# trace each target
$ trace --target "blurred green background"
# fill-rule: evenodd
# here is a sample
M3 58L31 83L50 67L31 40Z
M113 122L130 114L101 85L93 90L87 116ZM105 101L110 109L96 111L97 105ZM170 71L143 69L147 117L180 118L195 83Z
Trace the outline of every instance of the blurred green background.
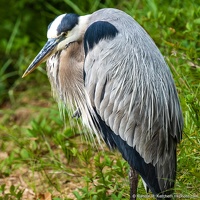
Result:
M198 1L178 1L180 0L166 1L147 0L139 1L122 1L114 0L94 1L90 0L86 1L77 0L75 3L69 0L42 1L31 1L21 0L17 2L10 0L8 1L2 0L0 10L1 27L0 36L0 60L1 64L0 77L0 86L1 92L0 103L2 104L5 100L9 100L8 95L8 90L16 86L16 83L20 78L26 68L45 42L46 40L46 33L48 24L58 15L62 13L67 13L74 12L82 15L93 12L98 9L106 7L115 7L123 10L135 18L147 31L155 41L165 56L175 56L181 60L183 65L191 61L190 68L182 66L183 68L187 68L190 72L192 76L196 76L196 80L198 80L199 71L194 69L194 65L199 63L199 28L200 24L199 11L199 5ZM34 79L37 79L38 73L34 74Z
M19 169L29 169L29 175L39 173L46 186L42 188L28 176L24 177L26 184L26 188L33 190L34 198L45 191L49 192L53 199L128 199L128 183L127 179L128 167L119 154L111 152L106 149L103 153L92 146L82 136L82 131L77 124L66 117L65 124L60 116L57 106L51 96L51 91L44 64L23 80L21 76L46 41L46 33L48 24L58 15L64 13L76 13L82 15L90 13L102 8L111 7L121 9L136 19L152 37L166 59L175 80L184 116L185 125L183 139L178 151L178 166L177 181L175 192L193 197L199 195L200 181L200 87L200 10L200 2L196 0L174 0L170 1L158 0L79 0L75 1L67 0L34 1L30 0L9 1L1 0L0 5L0 120L0 194L4 192L11 198L24 198L23 188L17 184L7 184L4 180L17 173ZM68 183L75 181L76 188L71 186L71 190L67 192L73 197L66 197L66 192L61 186L60 177L54 182L55 176L49 174L49 170L60 171ZM138 193L145 194L140 181ZM79 178L73 179L79 170ZM72 165L76 162L80 169ZM74 174L67 176L66 173ZM42 195L37 198L43 199ZM65 188L70 187L65 184ZM81 181L82 185L78 186Z

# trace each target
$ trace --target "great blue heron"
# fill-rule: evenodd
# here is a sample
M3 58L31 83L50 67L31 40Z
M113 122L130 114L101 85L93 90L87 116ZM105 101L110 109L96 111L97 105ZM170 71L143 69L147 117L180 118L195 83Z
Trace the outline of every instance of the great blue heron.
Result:
M146 185L158 199L164 197L159 195L171 195L173 191L176 174L176 148L182 137L183 121L182 114L174 82L169 69L163 57L153 41L141 26L130 16L120 10L107 8L99 10L90 15L80 16L76 14L64 14L57 17L48 27L47 37L48 41L24 73L23 77L30 73L43 62L47 61L47 71L53 91L57 99L71 105L72 109L77 110L75 114L80 116L85 124L96 134L98 139L102 137L110 149L118 149L124 158L130 164L131 199L135 199L137 190L138 172Z

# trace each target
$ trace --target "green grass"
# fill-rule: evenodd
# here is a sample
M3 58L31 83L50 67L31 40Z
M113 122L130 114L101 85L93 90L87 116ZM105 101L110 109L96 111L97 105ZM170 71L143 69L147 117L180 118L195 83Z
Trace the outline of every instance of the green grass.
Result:
M78 122L68 115L64 121L60 116L57 105L51 96L51 91L44 68L41 67L25 79L20 79L23 72L45 42L46 28L49 22L57 15L64 12L75 12L79 14L86 14L104 7L115 7L123 10L132 16L144 27L154 40L168 63L173 75L179 95L183 112L185 125L182 142L178 147L178 165L175 192L177 199L199 199L200 177L200 86L200 36L199 32L200 20L200 7L196 0L179 0L167 1L149 0L121 1L115 0L95 1L89 0L85 2L81 0L75 2L69 0L37 4L22 0L15 4L9 3L10 13L14 13L9 19L3 16L2 25L3 29L0 33L1 38L0 47L0 56L2 64L0 70L0 200L32 198L34 196L38 199L44 199L45 195L50 195L53 200L80 199L111 199L116 200L129 199L128 166L119 153L109 151L105 146L103 151L100 147L96 147L84 137L84 131ZM139 180L138 194L146 195L141 180ZM137 199L154 199L149 196L142 196ZM6 16L5 9L1 8L1 14ZM30 25L37 28L30 30ZM8 3L2 1L6 7Z

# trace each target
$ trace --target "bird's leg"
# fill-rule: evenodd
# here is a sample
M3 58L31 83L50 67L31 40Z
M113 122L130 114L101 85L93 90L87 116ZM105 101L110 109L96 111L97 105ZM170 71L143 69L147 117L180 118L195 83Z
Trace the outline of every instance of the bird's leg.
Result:
M130 200L136 200L137 193L138 179L138 174L131 166L130 169L129 173L130 187Z

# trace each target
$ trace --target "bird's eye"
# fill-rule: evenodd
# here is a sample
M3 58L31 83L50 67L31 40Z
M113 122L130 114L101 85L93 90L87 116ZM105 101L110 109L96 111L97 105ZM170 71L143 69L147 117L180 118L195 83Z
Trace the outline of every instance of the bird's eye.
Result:
M67 36L67 32L62 32L61 35L65 37Z

